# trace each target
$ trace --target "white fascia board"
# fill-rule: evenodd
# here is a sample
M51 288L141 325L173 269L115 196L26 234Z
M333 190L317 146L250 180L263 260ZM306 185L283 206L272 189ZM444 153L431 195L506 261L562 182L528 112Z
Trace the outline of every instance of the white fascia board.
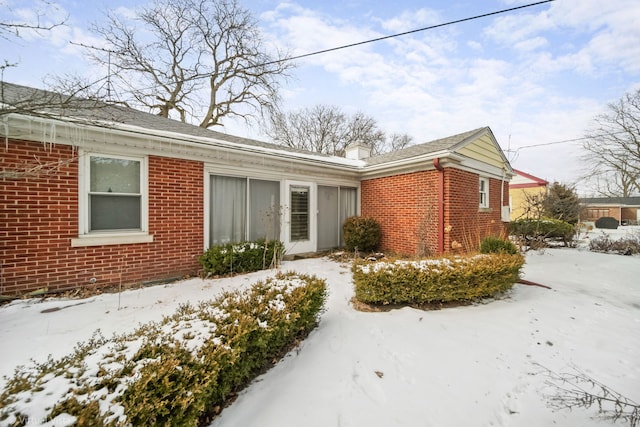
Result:
M407 173L436 169L433 163L434 159L439 158L443 167L457 166L462 157L447 150L440 151L426 154L410 158L400 159L393 161L369 166L365 166L362 170L362 175L363 179L368 179Z
M496 178L494 179L504 180L508 182L511 179L512 175L509 169L502 169L492 165L473 159L466 157L464 157L459 166L459 170L460 169L475 173L485 177Z
M146 154L153 154L197 160L215 159L220 157L221 152L231 152L267 156L305 164L313 164L328 168L358 171L366 162L338 157L330 157L304 153L298 153L270 148L237 143L210 138L187 135L175 132L151 130L135 126L97 121L90 123L74 120L60 120L27 116L15 114L9 114L2 119L7 123L6 137L73 146L85 148L97 148L106 149L108 145L116 147L128 147L136 151L142 150Z
M316 155L312 153L301 153L291 152L274 148L264 147L245 144L222 140L215 138L210 138L187 135L180 133L158 130L152 130L131 125L115 123L106 124L108 129L117 129L149 136L156 137L161 140L169 139L172 141L177 140L189 147L194 144L212 146L219 148L244 151L294 159L299 159L319 163L337 165L355 168L358 168L364 165L363 161L355 160L334 156L329 157L325 156Z

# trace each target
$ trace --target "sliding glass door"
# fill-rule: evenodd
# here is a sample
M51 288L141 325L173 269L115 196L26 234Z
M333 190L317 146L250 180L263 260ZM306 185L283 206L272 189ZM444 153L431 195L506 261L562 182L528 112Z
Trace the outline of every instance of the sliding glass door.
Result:
M234 177L211 175L210 182L209 246L224 244L231 242L241 242L263 238L272 240L280 238L280 182L251 179L243 177Z

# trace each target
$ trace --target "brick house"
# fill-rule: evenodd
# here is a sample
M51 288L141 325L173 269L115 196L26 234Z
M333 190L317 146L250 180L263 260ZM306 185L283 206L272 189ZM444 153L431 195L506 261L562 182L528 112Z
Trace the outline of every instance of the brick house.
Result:
M154 282L196 274L199 270L198 257L209 245L267 237L281 239L290 254L314 252L341 246L341 223L349 216L360 214L374 217L382 224L382 250L411 255L472 249L482 235L501 233L508 218L508 183L513 173L490 129L485 127L381 156L369 157L362 146L349 147L346 158L321 155L212 131L123 107L80 102L46 114L38 110L0 115L1 159L0 179L1 257L0 295L16 295L42 288L57 291L93 284L97 286ZM4 82L2 106L15 105L46 93Z
M634 197L607 197L585 198L580 199L581 204L584 206L582 222L590 225L602 217L612 217L618 220L620 225L636 225L640 224L640 197L636 196Z

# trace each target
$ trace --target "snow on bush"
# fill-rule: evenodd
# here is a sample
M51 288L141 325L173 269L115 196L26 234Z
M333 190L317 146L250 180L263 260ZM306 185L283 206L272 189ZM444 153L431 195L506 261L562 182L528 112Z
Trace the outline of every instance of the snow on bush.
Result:
M399 260L392 262L359 263L354 265L353 274L357 300L370 304L409 304L440 303L456 301L468 301L491 296L509 290L517 280L525 258L519 254L502 254L483 254L465 257L461 256L411 261Z
M51 358L43 364L18 367L0 396L0 426L27 425L54 425L59 426L82 425L175 425L196 426L202 416L217 412L229 395L245 385L257 374L290 348L316 326L326 298L325 281L315 277L288 272L258 283L246 291L227 292L214 300L201 303L196 307L187 304L180 307L175 314L139 327L132 333L106 339L98 331L90 341L78 344L73 354L56 361Z

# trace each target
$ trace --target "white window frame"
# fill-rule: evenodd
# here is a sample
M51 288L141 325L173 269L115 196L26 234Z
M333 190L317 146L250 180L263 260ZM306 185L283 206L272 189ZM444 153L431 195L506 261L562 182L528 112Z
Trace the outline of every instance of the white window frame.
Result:
M485 177L479 177L479 209L487 209L490 207L489 202L489 179ZM482 191L483 189L484 187L484 191Z
M79 209L79 222L78 238L71 239L71 247L107 245L146 243L153 242L153 235L149 235L148 222L148 156L132 156L98 152L79 152L79 171L78 184L79 195L78 199ZM135 161L140 162L140 183L141 205L141 230L122 230L91 232L89 228L89 200L90 178L90 161L91 157L103 157Z

